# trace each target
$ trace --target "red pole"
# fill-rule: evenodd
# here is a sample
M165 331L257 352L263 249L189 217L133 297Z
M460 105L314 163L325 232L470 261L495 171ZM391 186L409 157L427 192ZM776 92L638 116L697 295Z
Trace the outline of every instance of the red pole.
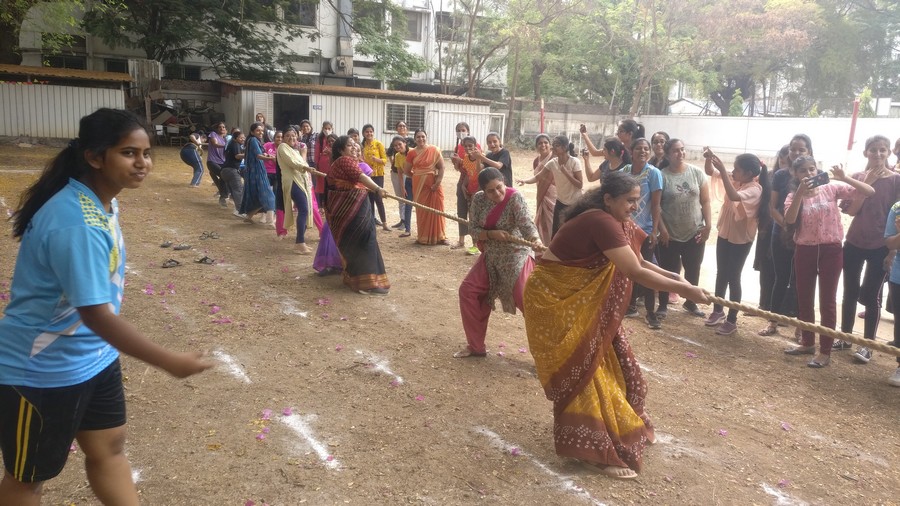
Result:
M545 131L545 116L544 101L542 97L540 105L540 133L544 133Z
M853 107L853 111L849 136L847 151L852 151L855 134L856 125L859 111L860 101L858 98L854 100Z

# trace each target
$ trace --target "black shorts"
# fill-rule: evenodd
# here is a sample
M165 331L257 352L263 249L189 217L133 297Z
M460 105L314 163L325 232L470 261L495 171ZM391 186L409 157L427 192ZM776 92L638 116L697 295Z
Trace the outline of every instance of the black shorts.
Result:
M125 401L120 364L117 360L88 381L73 386L54 388L40 388L0 385L0 447L7 472L20 482L29 483L49 480L61 472L66 462L73 441L78 431L107 429L123 426L126 422Z

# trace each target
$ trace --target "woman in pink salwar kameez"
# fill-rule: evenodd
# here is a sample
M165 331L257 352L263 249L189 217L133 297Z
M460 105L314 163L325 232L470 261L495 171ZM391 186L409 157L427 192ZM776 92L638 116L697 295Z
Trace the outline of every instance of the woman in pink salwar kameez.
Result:
M494 168L485 168L478 176L480 191L473 196L469 212L469 228L482 253L463 281L459 289L459 301L463 327L467 338L467 347L453 355L457 358L486 356L485 339L489 317L495 306L495 300L499 298L504 312L515 314L517 309L522 310L524 285L535 265L529 247L509 241L514 238L523 239L536 243L537 249L544 250L524 199L519 192L505 186L502 173Z

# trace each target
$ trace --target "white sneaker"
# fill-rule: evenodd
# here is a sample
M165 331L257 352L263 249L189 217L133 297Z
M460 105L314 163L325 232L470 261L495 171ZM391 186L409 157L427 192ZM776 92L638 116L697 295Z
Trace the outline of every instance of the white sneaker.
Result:
M888 382L891 385L896 387L900 387L900 367L898 367L893 374L889 377Z
M237 217L239 218L246 219L247 217L247 215L239 212L238 210L234 210L232 214Z

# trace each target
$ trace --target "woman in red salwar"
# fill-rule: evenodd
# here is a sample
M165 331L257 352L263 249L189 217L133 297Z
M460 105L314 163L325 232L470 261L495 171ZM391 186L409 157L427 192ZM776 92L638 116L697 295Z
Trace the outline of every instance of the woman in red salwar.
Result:
M522 311L524 286L534 266L529 247L510 240L517 238L534 242L539 250L543 249L537 229L532 221L525 201L521 194L512 188L506 187L504 175L497 169L489 167L478 173L478 183L481 190L474 195L469 210L469 230L483 254L479 256L459 288L459 300L461 317L468 344L466 348L453 355L457 358L486 356L485 338L490 315L495 305L495 300L499 298L504 312L515 314L517 308Z

